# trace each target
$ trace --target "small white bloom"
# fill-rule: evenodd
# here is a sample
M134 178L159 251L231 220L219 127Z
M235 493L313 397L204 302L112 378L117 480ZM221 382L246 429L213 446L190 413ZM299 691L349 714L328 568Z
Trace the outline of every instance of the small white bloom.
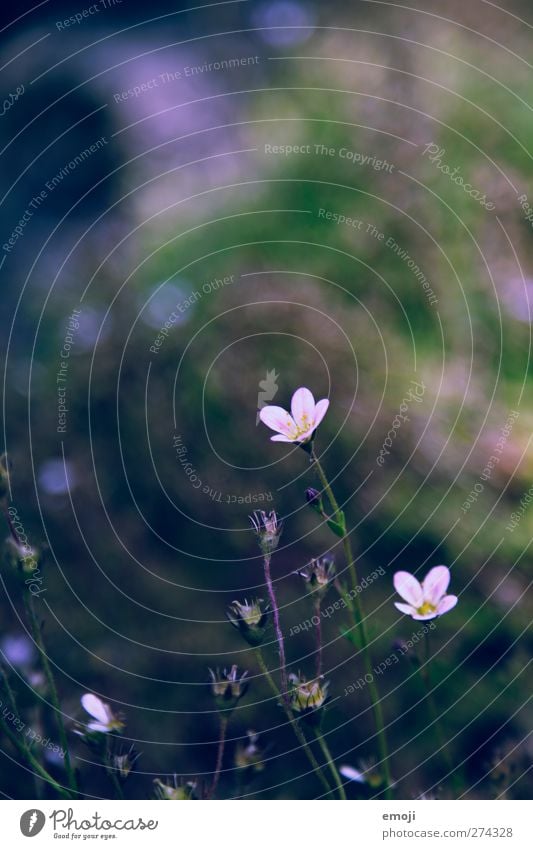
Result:
M266 406L261 409L259 415L262 422L272 430L277 431L276 435L271 437L271 441L293 443L307 443L312 437L314 432L321 422L325 415L329 406L329 399L323 399L316 403L312 394L308 388L300 387L292 396L290 413L278 406Z
M124 723L113 712L110 706L95 695L87 693L81 697L81 703L86 712L93 718L86 726L88 730L95 732L106 733L117 731L121 731L124 727Z
M342 765L339 769L340 774L345 778L351 781L359 783L367 783L363 773L355 768L348 765Z
M422 621L432 619L450 610L457 604L458 598L453 595L445 595L450 581L450 570L445 566L437 566L431 569L421 584L414 575L404 571L396 572L393 580L396 591L407 603L395 602L396 608L402 612L410 615L413 619Z

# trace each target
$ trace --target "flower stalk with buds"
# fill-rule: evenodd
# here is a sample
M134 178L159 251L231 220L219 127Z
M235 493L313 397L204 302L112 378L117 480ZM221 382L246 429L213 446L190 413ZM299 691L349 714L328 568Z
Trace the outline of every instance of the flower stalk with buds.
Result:
M337 500L315 449L314 441L316 428L327 411L330 402L325 399L315 406L313 395L308 389L301 388L294 393L291 406L293 423L286 412L276 407L265 407L261 412L261 420L270 428L278 431L280 436L272 437L272 441L297 442L308 454L322 486L322 492L313 493L311 500L312 506L322 506L321 499L326 496L331 506L332 514L326 521L332 532L341 539L351 583L354 600L346 593L347 605L352 614L367 673L370 677L369 691L371 699L381 760L386 778L385 796L391 799L391 780L387 746L381 702L372 671L373 665L366 628L364 612L360 595L357 591L357 574L350 535L347 529L345 515Z
M278 545L283 525L279 521L274 510L267 514L263 511L256 511L251 518L252 524L257 534L260 548L263 554L265 580L269 596L279 653L280 663L281 692L283 701L288 705L288 693L286 663L284 640L280 620L279 611L271 574L271 557Z

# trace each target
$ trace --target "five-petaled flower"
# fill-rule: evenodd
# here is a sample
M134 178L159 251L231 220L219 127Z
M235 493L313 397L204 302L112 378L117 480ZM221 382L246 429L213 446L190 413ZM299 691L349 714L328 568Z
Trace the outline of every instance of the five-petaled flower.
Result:
M85 710L93 719L86 724L86 728L90 731L102 733L121 732L125 726L124 722L117 716L113 712L109 705L93 694L86 693L81 698L81 704Z
M445 566L436 566L430 570L421 584L412 574L402 571L395 573L393 581L396 591L407 603L394 602L397 609L409 615L416 620L429 620L441 615L452 609L456 604L458 600L456 596L446 594L450 579L450 570Z
M323 399L316 403L310 390L301 386L292 396L290 413L278 406L269 405L262 408L259 413L261 421L268 427L278 433L271 437L271 441L305 444L311 440L315 431L326 414L329 404L329 399Z

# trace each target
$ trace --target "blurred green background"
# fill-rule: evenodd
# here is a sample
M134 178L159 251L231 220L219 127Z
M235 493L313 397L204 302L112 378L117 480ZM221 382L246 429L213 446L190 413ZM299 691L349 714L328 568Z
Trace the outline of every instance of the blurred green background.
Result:
M332 402L316 442L352 528L360 578L381 566L387 573L363 592L375 666L418 628L393 607L392 574L402 568L423 575L434 564L450 565L458 606L438 622L432 641L435 696L466 797L491 799L506 789L511 798L528 798L530 786L530 546L533 510L524 509L514 530L507 527L531 484L531 227L517 197L533 193L529 3L509 2L505 11L479 1L424 4L421 12L387 3L228 3L209 11L182 12L180 4L152 4L150 12L127 3L62 30L56 24L79 10L68 3L36 11L2 33L8 59L40 40L4 69L4 91L26 90L1 119L4 245L34 195L82 151L103 136L105 145L63 176L3 259L4 444L12 462L13 503L32 542L49 546L40 612L69 728L82 717L79 697L95 691L127 716L126 736L142 754L126 794L144 799L156 776L209 777L215 761L217 728L206 668L234 664L250 670L253 685L232 718L221 795L251 794L251 798L313 798L320 790L245 646L223 616L230 601L264 594L261 562L247 516L256 507L275 507L284 520L284 537L272 565L286 633L311 613L295 571L312 557L332 550L342 573L342 550L304 503L305 487L317 484L304 452L272 443L256 416L260 383L272 369L278 377L274 403L286 406L300 384ZM379 678L398 798L450 794L414 669L406 657ZM325 727L337 763L358 764L377 755L367 691L343 695L364 669L338 615L324 622L326 679L332 683ZM30 721L55 734L50 710L32 714L18 579L2 569L1 646ZM232 767L236 745L250 728L259 733L266 765L245 787ZM58 433L57 374L71 310L82 310L68 362L66 433ZM32 775L13 764L14 752L2 737L0 790L9 797L32 798ZM111 788L82 743L70 735L87 794L106 797ZM375 461L413 380L425 385L422 403L413 403L383 466ZM312 674L314 637L310 631L286 640L290 669ZM488 210L437 165L461 176L495 207ZM258 60L222 70L185 71L225 60ZM188 476L174 448L179 434L195 477ZM437 300L430 301L410 261L423 273ZM375 788L352 784L352 797L372 797ZM497 446L512 410L519 412L499 451ZM178 320L155 342L178 303ZM265 653L276 669L273 634ZM499 460L483 480L484 469L495 452ZM267 152L294 144L303 152ZM344 224L321 210L361 222ZM504 755L504 770L491 768Z

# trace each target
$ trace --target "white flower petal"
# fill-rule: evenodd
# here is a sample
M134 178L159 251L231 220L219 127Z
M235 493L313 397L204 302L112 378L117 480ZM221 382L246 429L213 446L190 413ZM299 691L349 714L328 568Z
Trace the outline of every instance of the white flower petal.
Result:
M292 416L298 427L304 430L307 430L314 425L315 409L315 403L314 398L309 389L302 387L295 391L292 397L291 404L291 410Z
M457 596L451 595L446 595L439 603L437 609L437 614L441 615L447 612L453 608L457 604L458 600Z
M364 774L358 770L348 765L343 765L339 767L339 771L341 775L349 780L360 783L365 783Z
M110 729L108 725L97 722L90 722L87 724L87 728L92 731L103 733L108 733Z
M296 431L296 426L290 414L282 408L278 406L269 405L262 408L259 413L260 419L266 426L289 437Z
M424 600L423 595L422 588L418 580L410 573L404 571L400 571L394 574L393 582L395 589L402 598L410 604L417 608L421 606Z
M429 571L422 584L424 600L436 606L440 600L445 594L450 581L450 570L445 566L436 566Z
M109 706L96 696L92 694L84 694L81 698L81 703L86 712L102 723L108 723L110 716L110 711Z
M434 618L438 615L436 610L435 612L430 612L426 614L420 614L416 612L412 614L412 618L415 620L420 621L426 621Z
M394 602L396 608L407 615L411 615L416 614L416 608L411 605L404 603Z
M330 403L328 399L322 399L316 404L314 418L314 428L316 429L319 425L324 417L328 409Z
M278 434L271 437L271 441L289 443L293 443L295 440L281 434Z

